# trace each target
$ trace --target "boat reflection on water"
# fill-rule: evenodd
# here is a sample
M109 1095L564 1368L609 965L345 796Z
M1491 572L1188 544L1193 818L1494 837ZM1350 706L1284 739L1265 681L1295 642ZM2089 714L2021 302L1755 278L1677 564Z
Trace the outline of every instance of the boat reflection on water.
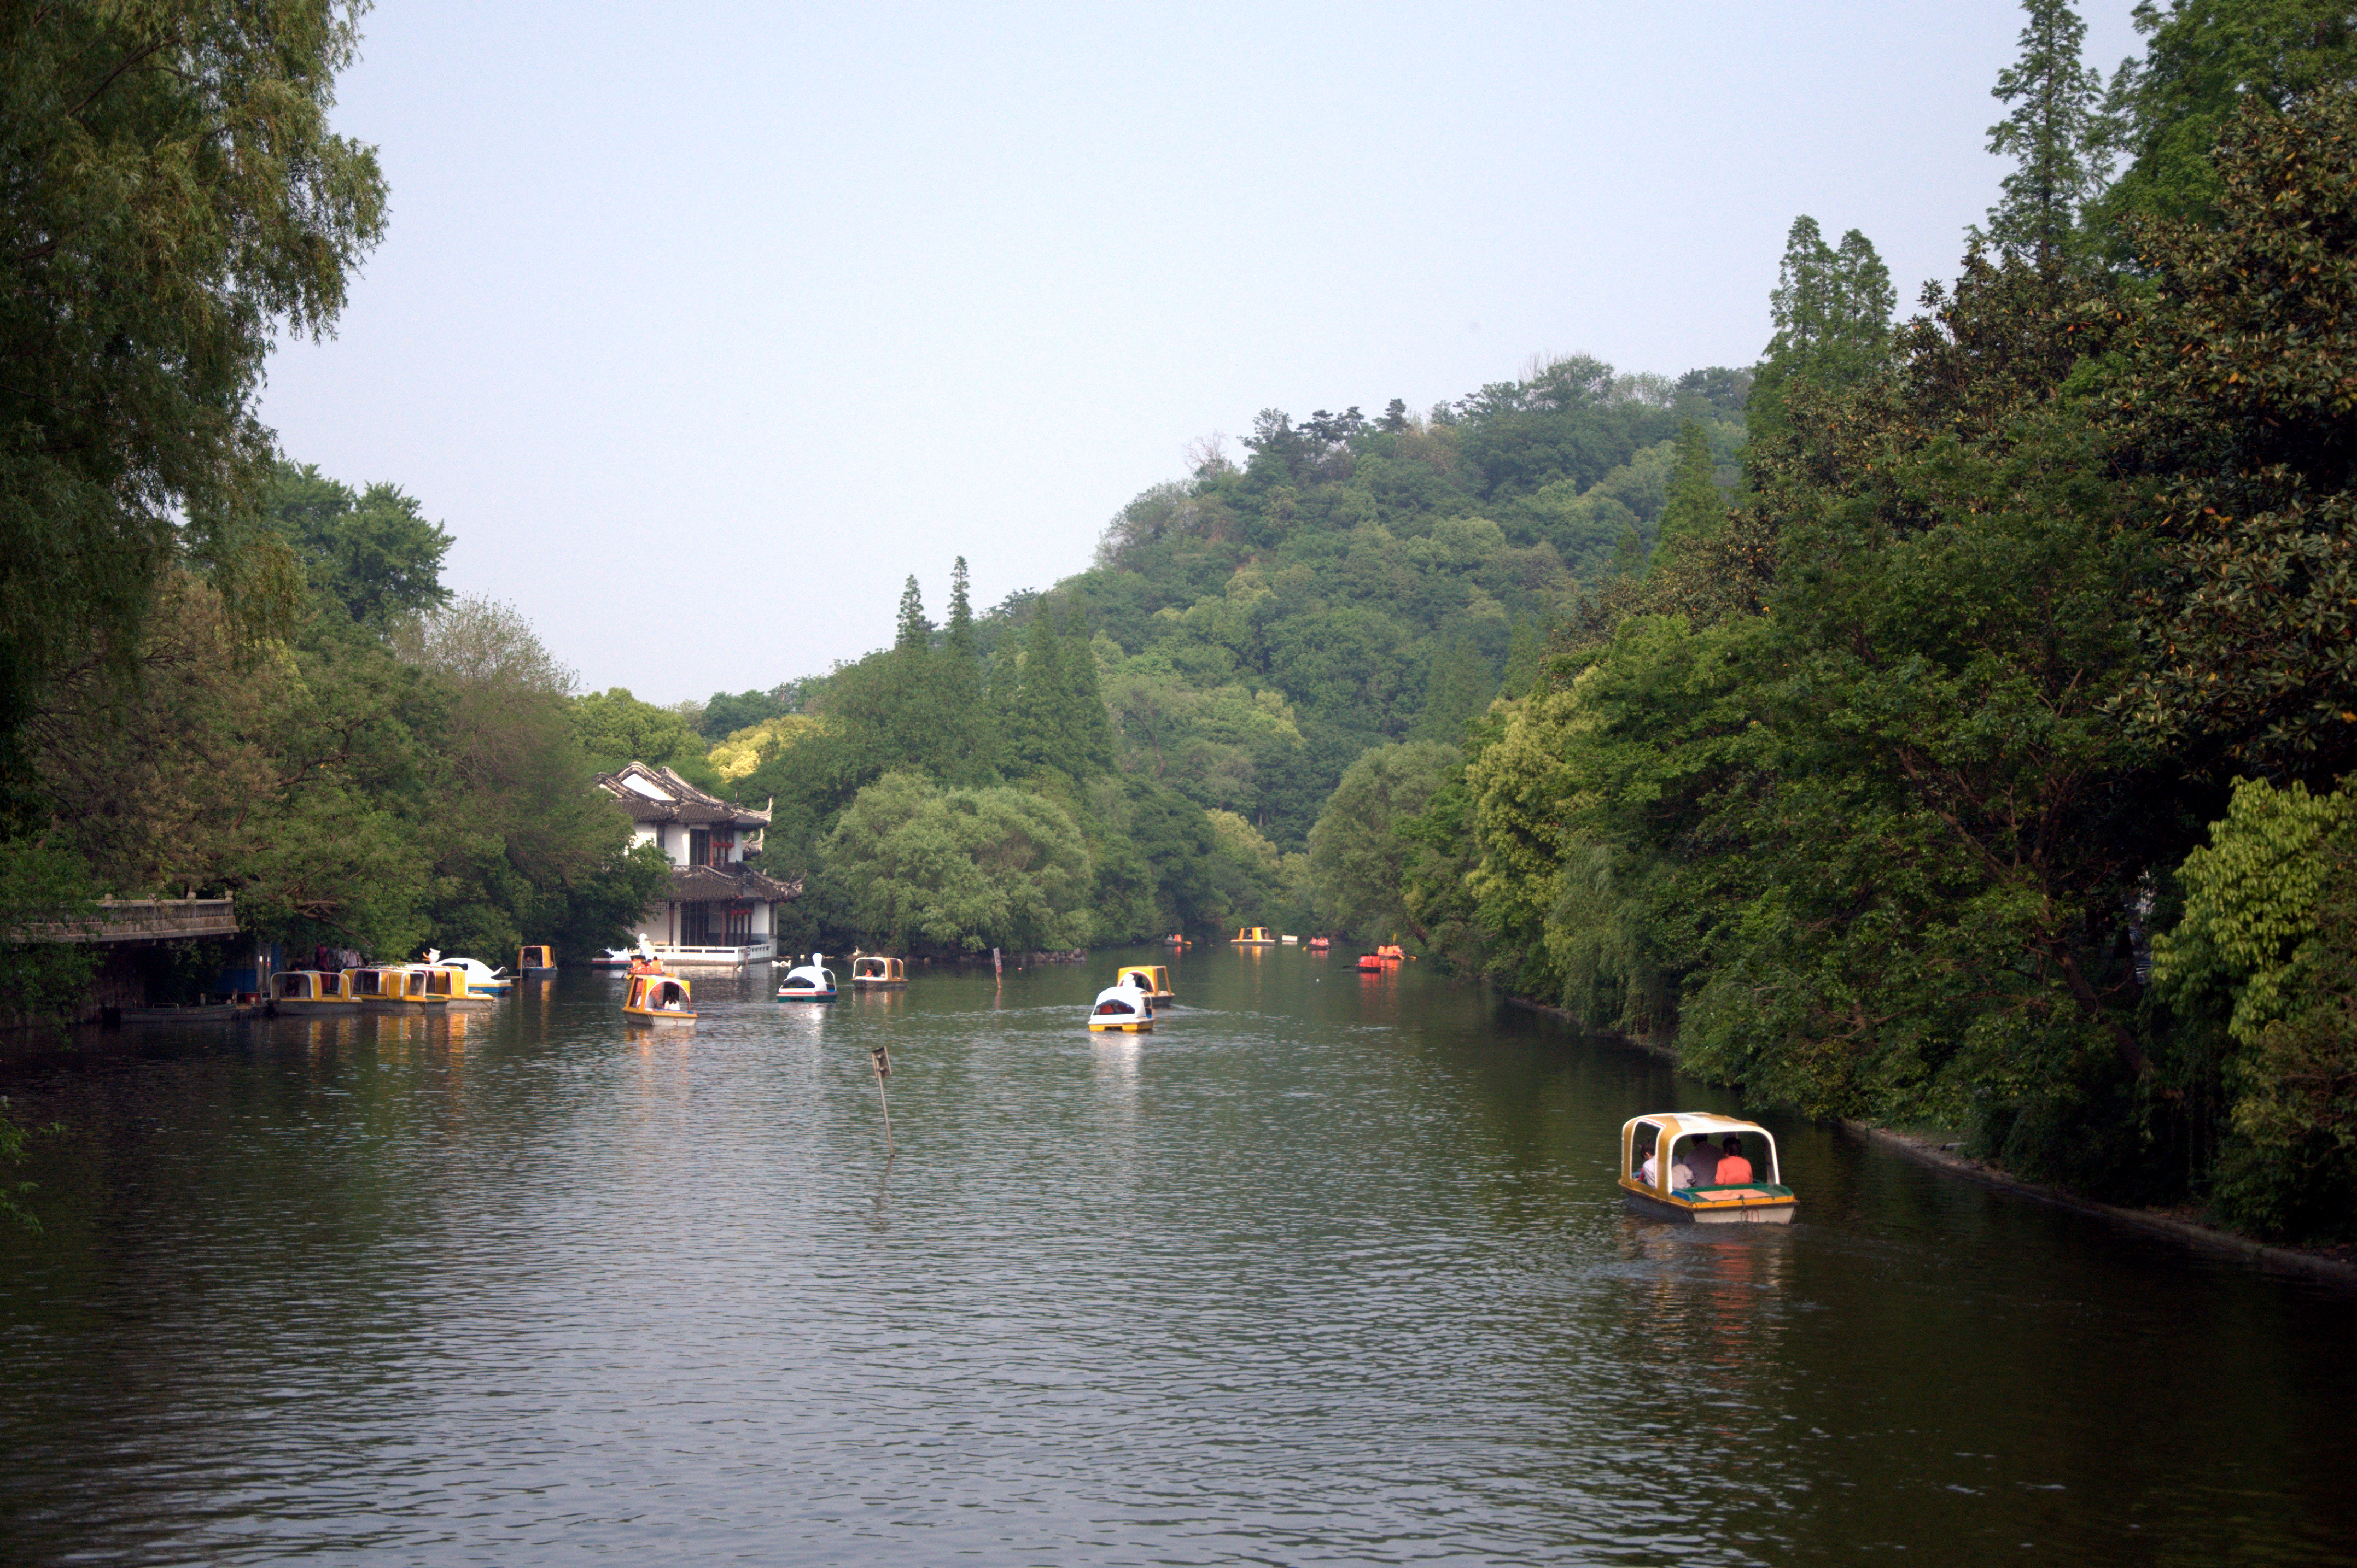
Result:
M381 1047L411 1046L424 1042L432 1034L432 1026L438 1018L430 1018L421 1011L404 1010L399 1012L371 1012L364 1015L363 1023L371 1042Z
M314 1015L279 1022L277 1037L293 1041L308 1052L317 1053L355 1044L361 1039L361 1019L357 1014L335 1015Z
M1106 1031L1089 1034L1092 1079L1103 1098L1117 1098L1134 1105L1138 1090L1140 1061L1144 1041L1139 1034Z
M1785 1296L1794 1245L1792 1230L1785 1227L1695 1228L1669 1226L1629 1216L1620 1222L1623 1260L1641 1266L1641 1283L1628 1294L1625 1328L1659 1364L1683 1366L1719 1395L1755 1392L1750 1384L1781 1364L1774 1353L1786 1331L1790 1313Z

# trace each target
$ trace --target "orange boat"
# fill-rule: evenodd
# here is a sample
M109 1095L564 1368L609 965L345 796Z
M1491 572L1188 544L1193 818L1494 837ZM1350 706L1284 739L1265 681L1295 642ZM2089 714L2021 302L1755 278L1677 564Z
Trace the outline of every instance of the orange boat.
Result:
M1307 945L1309 950L1321 951L1329 950L1331 945L1330 939L1323 936L1310 938Z

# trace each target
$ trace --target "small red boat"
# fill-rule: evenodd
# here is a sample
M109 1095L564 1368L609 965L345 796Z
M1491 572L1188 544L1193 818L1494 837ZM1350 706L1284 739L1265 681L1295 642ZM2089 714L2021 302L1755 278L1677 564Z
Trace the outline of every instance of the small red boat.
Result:
M1317 936L1309 939L1307 945L1309 950L1321 951L1329 950L1331 945L1329 938L1322 936Z
M1382 958L1374 954L1364 954L1358 957L1356 968L1361 972L1377 972L1384 971L1389 967Z

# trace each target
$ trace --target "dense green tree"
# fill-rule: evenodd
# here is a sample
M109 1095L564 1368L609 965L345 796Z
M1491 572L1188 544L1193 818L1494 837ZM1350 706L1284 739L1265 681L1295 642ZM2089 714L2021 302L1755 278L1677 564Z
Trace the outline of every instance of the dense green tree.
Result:
M270 440L253 412L265 357L282 331L320 333L340 312L350 274L380 233L385 195L372 151L328 130L335 76L356 50L356 7L325 0L186 1L147 6L12 5L0 12L0 139L10 150L0 190L0 745L12 752L43 682L91 650L118 681L136 671L144 620L176 555L206 570L242 627L280 628L296 603L285 549L249 526L270 473Z
M1111 770L1115 765L1115 740L1103 693L1096 650L1083 608L1076 600L1067 602L1062 637L1064 650L1061 662L1065 683L1062 728L1069 740L1068 760L1057 765L1079 778L1088 778Z
M945 649L970 662L978 656L969 591L969 576L966 560L962 554L953 562L949 617L946 628Z
M436 824L432 854L434 880L424 909L440 943L495 963L525 941L544 940L569 924L573 900L599 893L630 848L629 822L597 793L568 699L574 674L556 662L513 607L469 597L427 618L397 645L404 660L433 677L443 711L428 797Z
M2129 163L2101 203L2123 260L2136 254L2136 239L2118 220L2134 213L2201 219L2212 216L2222 188L2212 153L2244 105L2255 102L2281 112L2324 88L2357 81L2357 18L2342 0L2172 0L2166 5L2141 0L2133 12L2136 27L2149 39L2144 56L2124 62L2112 85L2109 109L2121 121L2121 143Z
M1484 711L1498 690L1491 667L1466 639L1454 637L1430 668L1423 709L1410 733L1410 739L1454 745L1461 736L1465 724Z
M1430 850L1399 834L1396 828L1423 811L1462 762L1454 745L1420 741L1371 749L1351 764L1309 834L1308 865L1320 921L1366 937L1385 937L1403 928L1428 945L1432 934L1404 897L1416 862Z
M776 691L748 690L738 693L716 693L704 704L701 721L695 727L707 742L717 743L746 729L782 717L791 710Z
M2314 796L2296 780L2284 789L2249 778L2237 782L2228 812L2182 865L2183 918L2154 941L2156 984L2182 1013L2218 1019L2231 1045L2224 1069L2231 1127L2220 1196L2232 1219L2260 1232L2349 1237L2357 1187L2357 795L2347 787Z
M708 746L678 712L636 699L627 689L618 687L573 698L571 710L580 744L596 769L612 772L634 760L674 769L691 783L711 791L725 786L708 761Z
M861 928L892 947L970 955L996 947L1017 951L1080 946L1091 939L1092 868L1082 835L1068 812L1039 794L1005 788L942 792L916 774L890 774L863 790L826 839L827 872L843 888Z
M445 607L453 596L440 583L443 561L453 540L439 525L426 520L418 502L390 483L372 484L358 496L348 487L321 476L316 465L293 466L277 464L264 509L300 563L317 604L345 614L357 624L382 634L406 619Z
M2101 77L2083 61L2085 24L2066 0L2022 0L2029 20L2019 38L2020 54L2000 75L1991 95L2014 107L2008 116L1989 130L1988 151L2015 160L2016 168L2003 179L2003 199L1989 210L1988 242L2001 250L2024 255L2040 266L2058 265L2079 251L2081 212L2104 190L2116 127L2104 109L2104 96Z

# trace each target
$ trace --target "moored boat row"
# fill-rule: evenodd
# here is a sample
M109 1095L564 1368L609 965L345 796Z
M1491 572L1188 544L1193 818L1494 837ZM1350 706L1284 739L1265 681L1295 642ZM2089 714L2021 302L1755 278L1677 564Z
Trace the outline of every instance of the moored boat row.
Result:
M421 963L359 966L339 970L290 970L273 972L268 1001L276 1011L291 1014L346 1012L369 1009L388 1011L489 1005L509 990L511 981L475 959L444 957L432 950Z

